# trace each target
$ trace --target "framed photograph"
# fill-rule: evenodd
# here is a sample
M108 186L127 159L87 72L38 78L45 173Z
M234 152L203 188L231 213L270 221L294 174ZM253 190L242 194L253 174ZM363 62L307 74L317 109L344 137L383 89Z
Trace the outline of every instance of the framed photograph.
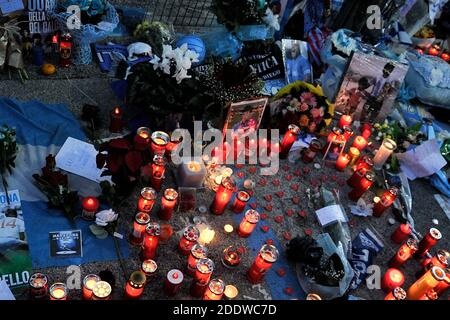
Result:
M342 114L349 114L356 120L365 122L370 121L374 121L378 122L383 121L391 111L399 90L408 70L408 66L404 64L385 58L377 56L358 53L353 53L350 59L347 70L343 77L341 85L336 98L335 107L336 112Z
M58 231L49 233L50 249L50 257L82 257L82 234L81 230L71 230L69 231Z
M261 98L253 100L248 100L236 103L230 103L228 114L224 126L223 132L224 136L225 136L228 129L233 130L233 135L239 135L239 137L244 137L258 130L264 113L264 111L268 102L268 98Z
M297 81L302 81L312 83L313 79L313 73L312 66L309 60L308 49L308 43L300 40L282 39L282 51L285 70L286 81L288 84Z

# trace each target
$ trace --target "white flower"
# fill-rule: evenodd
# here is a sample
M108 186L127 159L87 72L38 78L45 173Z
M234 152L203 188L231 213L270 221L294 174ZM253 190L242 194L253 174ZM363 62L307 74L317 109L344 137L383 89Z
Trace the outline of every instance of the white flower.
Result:
M177 81L178 84L180 84L183 79L187 79L192 77L188 75L187 74L187 70L185 69L181 69L180 71L176 73L173 77L175 77Z
M110 223L116 221L118 218L118 214L117 214L111 209L107 210L105 210L101 211L96 214L96 221L95 221L98 226L106 226Z
M278 15L274 15L271 9L267 8L265 14L265 15L262 19L264 22L265 23L277 31L281 30L280 29L280 25L278 20L279 16Z
M153 59L152 59L149 61L152 65L153 63L153 67L155 71L158 67L159 69L159 63L161 60L158 56L154 55Z
M163 51L162 56L163 60L166 59L173 59L174 57L174 52L173 48L169 45L163 45Z

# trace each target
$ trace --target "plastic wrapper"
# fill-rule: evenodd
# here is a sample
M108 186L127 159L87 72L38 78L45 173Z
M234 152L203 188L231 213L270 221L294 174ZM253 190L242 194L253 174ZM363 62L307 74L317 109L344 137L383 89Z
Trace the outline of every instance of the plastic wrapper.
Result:
M343 276L339 281L337 286L328 286L319 284L315 279L308 276L305 272L306 265L298 262L296 267L298 280L302 288L306 292L315 292L325 300L334 299L343 296L349 288L355 274L349 262L345 256L345 254L341 245L336 246L329 234L324 233L316 237L317 244L323 248L323 253L330 257L334 255L337 255L343 271Z
M367 269L372 263L375 256L381 251L384 246L381 242L370 229L366 229L358 234L356 238L353 241L352 246L352 254L351 263L354 269L357 273L355 280L352 284L352 289L356 289L366 278L367 274Z

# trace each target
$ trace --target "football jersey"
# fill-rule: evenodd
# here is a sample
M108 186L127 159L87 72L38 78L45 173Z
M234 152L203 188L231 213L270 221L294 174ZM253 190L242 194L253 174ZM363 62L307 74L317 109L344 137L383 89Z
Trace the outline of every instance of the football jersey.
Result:
M1 238L14 238L19 239L19 233L24 232L25 232L25 228L23 220L17 218L11 217L6 217L0 220L0 241L1 243Z

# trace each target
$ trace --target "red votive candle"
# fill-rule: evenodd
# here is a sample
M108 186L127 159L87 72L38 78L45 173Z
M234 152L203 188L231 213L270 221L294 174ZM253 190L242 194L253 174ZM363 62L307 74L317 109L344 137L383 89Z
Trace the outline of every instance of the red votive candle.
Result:
M36 273L32 274L29 281L30 293L30 298L33 299L43 299L47 297L48 291L48 279L46 275L42 273Z
M87 300L91 300L92 298L93 293L92 291L94 287L97 282L101 281L100 277L96 275L92 274L88 274L83 280L83 288L82 286L83 299Z
M354 140L352 147L354 147L358 149L360 151L365 150L363 149L367 146L368 142L363 136L357 136Z
M222 181L217 191L214 199L212 203L210 208L211 212L217 215L222 215L224 212L227 205L231 199L233 193L235 188L234 180L230 177L225 177Z
M152 188L148 187L146 187L141 190L140 196L138 200L137 209L138 212L144 212L150 214L154 204L157 195L156 191Z
M352 128L348 126L344 126L342 129L343 129L344 135L345 140L347 141L352 137L354 133L353 129L350 129Z
M351 159L349 155L347 154L341 154L338 158L335 165L336 170L341 171L341 172L345 170L345 169L349 163Z
M149 146L150 142L150 129L146 127L140 127L139 129L138 127L136 134L134 138L134 143L135 149L142 151L146 150Z
M167 145L170 141L170 138L168 134L164 132L160 131L155 131L151 136L151 148L154 156L155 155L159 155L163 156L165 154Z
M225 267L229 268L233 268L237 267L240 263L243 252L242 248L236 248L235 246L231 245L224 249L222 258L222 262Z
M238 213L242 213L250 198L250 195L245 191L238 191L232 208L233 212Z
M303 153L302 159L304 163L311 163L314 159L319 151L323 149L323 146L321 142L317 139L312 139L307 150L306 148L305 151Z
M351 116L349 115L342 115L339 121L338 126L339 128L343 128L345 126L351 126L353 120Z
M381 197L380 201L379 201L374 204L373 211L373 216L376 217L380 217L385 211L387 209L392 206L392 205L397 197L399 190L397 187L393 187L388 190L385 191Z
M417 300L421 298L425 294L439 285L445 278L445 273L443 269L438 267L433 267L423 275L414 283L410 286L407 292L407 300Z
M202 297L206 289L211 277L213 271L215 266L213 260L206 258L201 259L197 262L196 271L194 276L194 280L190 288L190 292L193 297Z
M250 236L251 232L252 233L256 226L260 218L259 214L256 210L250 209L251 210L247 210L239 226L238 231L238 235L245 238Z
M176 152L179 146L183 140L183 137L181 137L177 140L172 137L171 138L168 144L167 143L165 154L167 158L170 162L173 154Z
M392 291L393 290L398 287L401 287L404 283L405 278L404 277L403 273L399 270L394 268L389 268L386 272L382 280L381 286L383 290L387 293Z
M336 155L340 154L340 152L346 142L344 132L342 129L335 127L328 136L327 139L327 143L325 147L323 148L323 152L324 154L328 151L329 154ZM333 158L335 159L338 157L336 156Z
M414 256L416 259L421 258L423 258L430 249L442 238L442 234L441 233L438 229L434 228L430 228L428 232L422 239L419 243L419 248L417 252L416 252Z
M146 283L147 283L156 275L157 269L158 268L157 264L154 260L150 259L148 259L143 261L141 267L141 271L144 272L144 273L146 277Z
M448 289L450 286L450 269L447 268L445 271L446 274L444 280L439 283L434 289L438 295L442 296Z
M367 171L372 170L372 169L374 165L373 160L370 156L364 155L360 157L356 163L355 168L354 166L354 171L356 171L360 169L364 169Z
M154 259L156 255L159 240L160 232L160 225L155 222L151 222L147 224L143 241L141 249L141 260Z
M98 281L94 286L92 290L93 294L92 295L92 300L110 300L112 291L111 285L108 282L104 281Z
M116 107L111 111L110 116L110 124L109 131L112 133L118 133L122 131L123 127L122 114L122 110L119 108L121 107Z
M172 188L169 188L164 191L164 194L161 200L161 207L158 213L158 217L163 220L170 220L172 216L175 206L177 202L178 194L176 190Z
M95 215L97 212L100 205L100 204L97 198L93 197L85 197L82 202L82 218L86 220L95 220Z
M138 299L142 296L146 282L146 277L144 272L140 271L136 271L131 274L131 275L125 286L125 298L128 299Z
M439 54L441 50L439 46L438 45L434 45L430 47L428 53L430 55L435 56L439 55Z
M363 137L367 140L368 140L372 133L372 127L370 123L364 123L361 128L361 133L362 137Z
M347 184L352 187L355 187L359 185L367 172L369 171L367 169L361 168L354 172L351 177L347 180Z
M280 154L279 152L280 159L286 159L292 146L300 133L300 128L297 126L292 124L288 126L288 129L283 138L281 145Z
M356 185L352 191L350 191L348 195L351 200L355 202L370 188L373 183L375 178L375 174L371 171L368 171L360 181L360 183Z
M181 254L185 255L189 254L192 248L197 242L199 238L200 234L199 230L194 226L192 225L188 225L190 226L186 227L180 240L178 246L178 250Z
M182 285L184 279L184 275L183 274L180 270L176 269L171 269L167 274L164 287L164 291L166 295L171 296L175 296L179 290Z
M439 249L431 259L429 263L428 262L424 268L424 272L432 268L430 267L437 266L445 270L448 268L449 264L449 253L445 250Z
M55 283L50 287L49 292L50 296L50 300L67 300L67 296L68 292L67 286L63 283Z
M158 154L154 156L152 163L152 175L151 182L154 189L158 192L161 190L161 186L164 180L165 166L165 160L163 156Z
M203 300L221 300L225 289L225 284L223 280L219 279L212 279L209 283L207 288L203 296Z
M400 268L405 262L411 258L418 249L418 243L415 239L411 238L409 238L398 250L396 254L393 256L389 262L389 267L394 268Z
M251 267L247 272L247 277L252 284L260 283L263 279L265 274L272 266L278 259L279 253L275 246L266 244L264 244L260 250Z
M399 226L394 232L391 236L391 240L395 243L399 244L403 243L406 239L408 239L412 232L411 228L409 224L400 224Z
M386 300L406 300L406 291L403 289L399 287L395 288L383 299Z
M135 220L133 224L133 231L130 235L130 242L134 245L141 245L142 243L145 232L146 225L150 222L150 215L144 212L140 212L135 215Z
M186 273L189 275L194 276L196 271L197 262L201 259L207 258L208 249L204 246L200 244L196 243L191 249L190 254L188 258Z
M450 62L450 54L446 53L442 53L441 57L444 61L449 62Z

